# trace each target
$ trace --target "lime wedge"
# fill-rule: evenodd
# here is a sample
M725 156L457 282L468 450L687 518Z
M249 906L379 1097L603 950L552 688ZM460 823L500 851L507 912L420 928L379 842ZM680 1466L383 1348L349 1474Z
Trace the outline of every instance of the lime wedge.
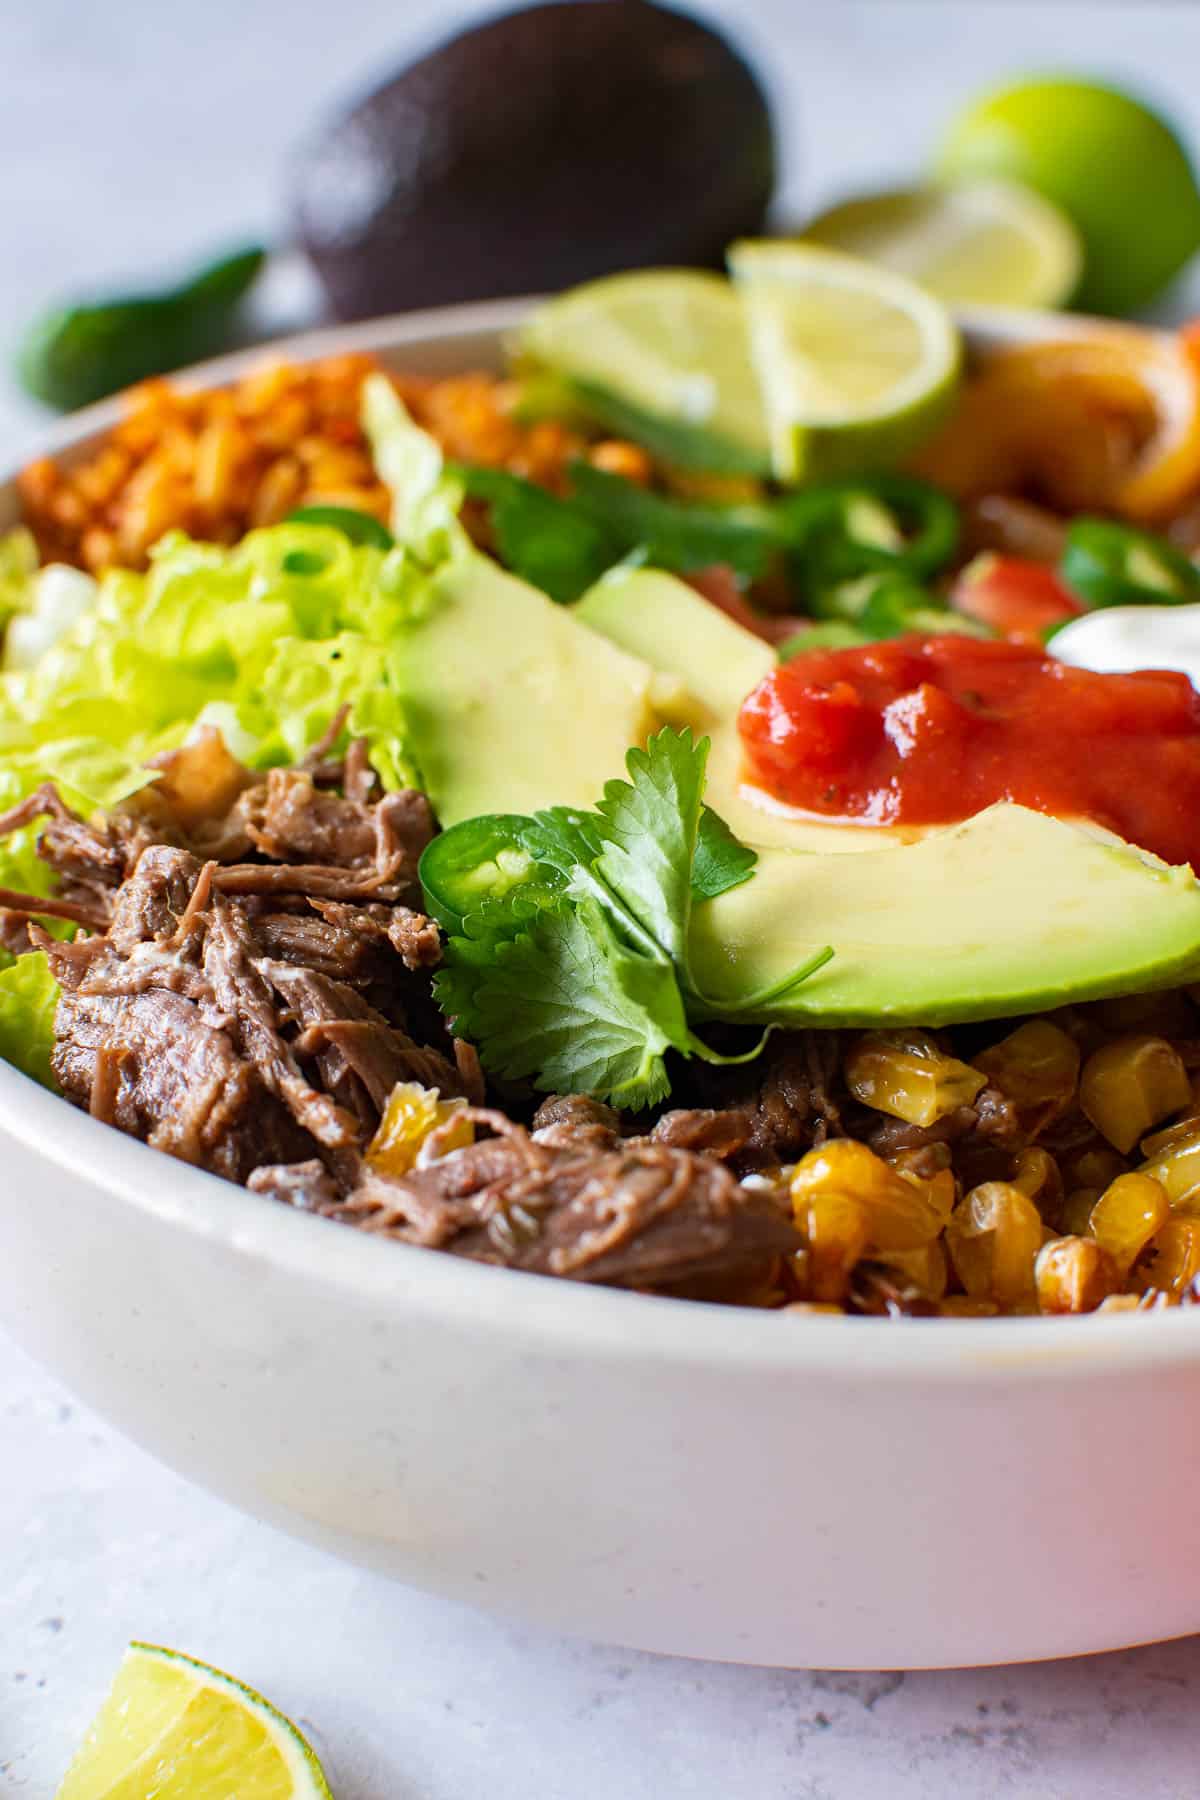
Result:
M741 306L730 284L720 275L666 268L607 277L573 288L540 306L521 333L517 352L529 362L563 381L573 402L608 428L636 438L667 461L689 468L764 473L770 470L769 440Z
M948 304L1053 308L1067 304L1079 284L1083 261L1082 242L1075 228L1059 208L1022 184L997 180L899 190L851 199L819 215L805 228L803 239L876 262L915 281Z
M769 420L774 470L780 481L796 482L898 463L943 422L956 396L963 357L958 332L944 305L915 283L857 258L810 244L767 240L736 243L729 252L730 269L747 309L752 351Z
M217 1670L174 1651L135 1642L127 1652L110 1691L57 1793L58 1800L229 1800L331 1800L330 1791L314 1753L296 1728L257 1693Z

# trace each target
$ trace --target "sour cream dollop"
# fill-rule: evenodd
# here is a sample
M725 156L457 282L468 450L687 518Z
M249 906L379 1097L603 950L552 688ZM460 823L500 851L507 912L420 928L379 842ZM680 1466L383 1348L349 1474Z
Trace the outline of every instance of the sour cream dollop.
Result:
M1048 647L1055 658L1076 667L1100 673L1128 673L1157 669L1181 672L1200 690L1200 604L1182 605L1140 605L1097 609L1069 622L1055 633Z

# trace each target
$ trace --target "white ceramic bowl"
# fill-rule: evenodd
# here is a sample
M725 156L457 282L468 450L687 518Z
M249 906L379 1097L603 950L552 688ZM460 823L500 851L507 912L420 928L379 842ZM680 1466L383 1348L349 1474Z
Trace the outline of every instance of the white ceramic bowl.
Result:
M908 1668L1050 1657L1184 1634L1200 1628L1200 1315L1186 1313L1060 1320L906 1321L777 1316L611 1292L491 1269L373 1239L260 1199L107 1130L6 1067L0 1067L0 1315L18 1339L100 1412L167 1463L259 1517L402 1580L551 1627L666 1652L783 1665ZM295 358L361 346L431 371L491 362L519 306L424 315L304 338L283 346ZM113 416L101 407L62 424L51 443L59 450L83 443ZM192 380L225 379L246 358L197 371Z

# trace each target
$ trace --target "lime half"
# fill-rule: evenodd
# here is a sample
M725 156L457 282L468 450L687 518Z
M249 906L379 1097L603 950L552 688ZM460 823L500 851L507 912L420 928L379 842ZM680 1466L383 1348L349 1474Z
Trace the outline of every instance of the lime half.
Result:
M172 1650L136 1643L127 1652L109 1694L57 1793L58 1800L219 1800L332 1800L315 1754L295 1727L256 1692L217 1670Z
M735 292L722 276L694 271L664 269L606 277L574 288L540 306L521 332L518 351L529 363L560 378L575 405L613 430L633 436L667 461L690 468L765 473L771 468L768 432L749 347L745 317Z
M938 162L938 174L954 182L996 177L1020 182L1037 190L1071 217L1084 243L1085 264L1076 304L1086 310L1121 314L1149 304L1200 247L1200 189L1182 142L1166 120L1132 96L1100 84L1050 77L1020 82L984 95L958 116L947 135Z
M943 304L913 282L860 259L818 246L782 241L746 241L732 246L728 262L746 306L753 354L768 414L775 474L783 481L795 482L893 464L903 459L942 423L955 400L963 353L958 331Z
M1031 189L1015 182L984 181L892 191L851 199L819 215L806 227L803 239L865 258L908 277L950 305L1001 305L1050 309L1067 304L1079 284L1083 260L1081 238L1062 211Z

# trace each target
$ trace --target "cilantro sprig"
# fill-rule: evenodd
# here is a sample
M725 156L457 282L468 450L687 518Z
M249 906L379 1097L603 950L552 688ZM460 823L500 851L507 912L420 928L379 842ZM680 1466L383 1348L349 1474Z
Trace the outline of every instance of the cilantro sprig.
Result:
M610 779L594 811L555 808L533 815L466 821L433 841L421 863L427 903L439 918L453 921L434 991L456 1034L472 1039L491 1074L530 1082L543 1091L586 1092L633 1111L657 1104L671 1092L667 1058L672 1052L714 1063L747 1062L759 1054L769 1032L771 1003L809 977L833 955L826 948L769 989L734 1004L714 1001L698 988L689 963L689 931L693 907L753 877L756 856L702 800L709 742L669 728L627 754L627 780ZM766 1027L751 1049L728 1055L709 1046L696 1028L712 1021ZM470 846L481 846L475 866Z

